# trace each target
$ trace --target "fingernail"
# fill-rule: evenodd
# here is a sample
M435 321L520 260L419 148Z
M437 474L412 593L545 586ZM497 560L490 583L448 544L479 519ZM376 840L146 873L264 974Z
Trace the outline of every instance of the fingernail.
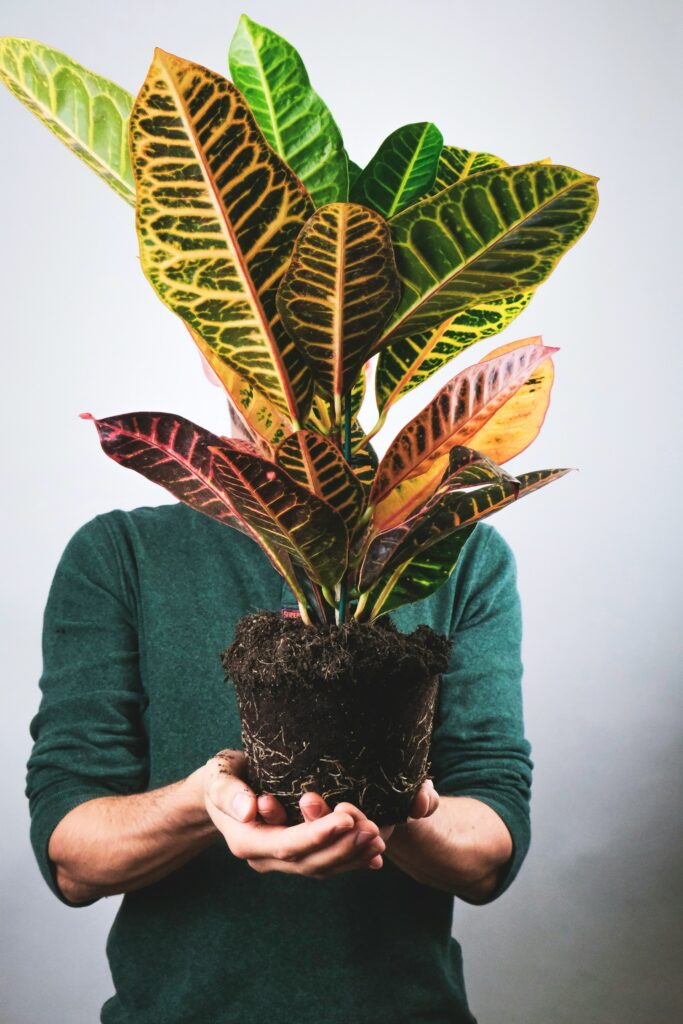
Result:
M356 845L360 845L365 844L369 842L374 838L374 834L370 832L366 831L359 831L356 837L355 842Z
M248 793L240 792L235 797L232 805L236 816L241 820L246 816L251 806L252 798Z
M323 812L323 809L319 803L315 802L308 802L300 805L303 811L304 809L310 818L317 818L321 816Z
M333 828L332 833L334 835L346 832L353 828L353 824L348 824L338 825Z

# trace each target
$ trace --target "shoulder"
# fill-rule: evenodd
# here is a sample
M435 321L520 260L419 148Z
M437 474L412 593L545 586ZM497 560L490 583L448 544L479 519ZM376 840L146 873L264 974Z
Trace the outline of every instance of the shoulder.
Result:
M464 547L458 565L457 573L462 582L465 578L477 578L505 568L515 571L516 567L516 561L514 553L510 545L497 528L487 522L479 522Z
M226 528L180 502L154 506L142 506L127 510L118 508L97 514L80 525L67 540L60 557L57 571L62 573L74 570L94 579L102 580L117 577L126 589L134 585L140 565L147 563L166 564L175 561L185 547L201 551L211 547L212 530L222 530Z
M181 502L175 502L152 506L141 506L127 510L117 508L97 514L77 528L68 541L67 548L104 549L114 546L125 546L139 541L146 542L163 537L169 542L180 536L216 525L219 529L221 524L213 524L208 517L198 512Z
M454 576L454 604L456 620L461 622L476 617L506 610L520 616L519 597L517 587L517 568L515 555L509 543L496 527L480 521L465 545Z

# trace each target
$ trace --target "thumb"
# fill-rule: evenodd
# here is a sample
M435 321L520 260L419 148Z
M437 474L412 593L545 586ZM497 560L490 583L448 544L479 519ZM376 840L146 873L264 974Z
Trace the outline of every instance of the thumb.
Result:
M246 771L246 758L243 752L229 749L219 752L205 764L205 796L220 811L241 822L253 821L257 813L257 802L255 794L245 781Z

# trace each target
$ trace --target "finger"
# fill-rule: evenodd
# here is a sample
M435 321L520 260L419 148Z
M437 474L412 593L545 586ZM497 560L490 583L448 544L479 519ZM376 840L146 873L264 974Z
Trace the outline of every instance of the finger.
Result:
M336 841L342 835L353 829L354 819L348 814L334 811L314 821L290 826L271 826L256 822L248 822L249 830L239 842L240 849L247 851L240 855L250 858L272 858L285 861L294 861Z
M247 861L257 872L277 871L311 877L322 878L347 872L371 869L376 870L382 867L384 844L379 836L370 842L359 844L354 842L354 832L348 836L316 853L293 860L280 860L272 858L254 858Z
M300 859L297 864L301 874L308 875L327 875L366 868L371 863L381 867L381 856L387 847L381 836L355 829L337 842Z
M285 825L287 822L287 813L284 807L274 795L270 794L260 794L257 799L257 806L259 815L267 824L274 825Z
M434 786L432 780L428 780L430 784L431 788L430 793L430 806L426 816L431 816L437 809L439 805L440 801L439 795Z
M361 809L349 802L344 801L335 805L335 811L342 811L351 815L354 819L356 830L371 834L373 837L379 834L379 827L372 821L365 814Z
M309 792L303 794L299 801L299 806L305 821L312 821L325 815L331 813L332 809L319 793Z
M428 813L430 806L430 786L426 780L419 787L413 798L409 809L408 816L414 819L424 818Z
M241 822L253 821L257 814L256 795L243 779L246 772L246 757L241 751L225 750L216 755L207 762L205 789L206 796L219 811Z

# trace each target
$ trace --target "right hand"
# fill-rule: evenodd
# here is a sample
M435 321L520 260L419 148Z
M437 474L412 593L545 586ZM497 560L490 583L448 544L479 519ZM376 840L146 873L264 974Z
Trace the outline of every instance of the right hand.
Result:
M307 820L300 824L287 826L286 811L274 796L266 794L257 797L244 780L246 764L245 753L235 750L224 750L210 759L202 769L204 799L207 812L234 855L245 860L256 872L280 871L320 879L350 871L381 868L385 843L380 835L378 826L350 804L343 805L351 810L334 811L314 820ZM303 811L306 805L306 793L299 801Z

